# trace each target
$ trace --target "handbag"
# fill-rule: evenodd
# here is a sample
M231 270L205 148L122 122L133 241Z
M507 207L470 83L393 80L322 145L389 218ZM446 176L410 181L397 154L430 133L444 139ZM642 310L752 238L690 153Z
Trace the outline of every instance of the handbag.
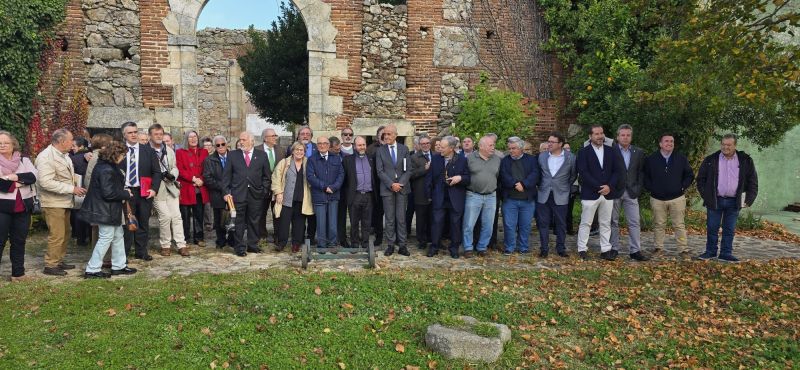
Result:
M39 199L38 194L35 194L34 190L32 185L29 185L32 193L34 193L32 200L31 214L37 214L37 215L42 213L42 209L40 200Z
M126 202L125 201L126 207L126 214L127 218L126 223L128 231L137 231L139 226L138 221L135 216L134 216L130 206L130 203Z

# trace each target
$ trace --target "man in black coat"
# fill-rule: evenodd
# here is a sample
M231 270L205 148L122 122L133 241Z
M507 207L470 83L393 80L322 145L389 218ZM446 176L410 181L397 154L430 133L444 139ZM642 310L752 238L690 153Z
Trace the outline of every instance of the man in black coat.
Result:
M204 183L209 191L210 203L214 213L214 223L213 227L217 236L216 243L216 247L220 249L224 248L226 244L235 247L233 235L226 238L227 231L223 216L227 205L223 197L227 193L223 186L223 179L224 169L227 165L228 157L228 144L225 136L215 136L213 142L216 151L204 160L203 167L203 173Z
M261 206L271 184L271 174L267 157L264 151L254 149L254 136L248 132L242 132L239 137L241 148L230 152L227 157L227 162L223 172L223 188L225 194L223 198L227 201L232 198L236 209L236 216L235 223L236 227L235 236L236 243L235 250L236 255L242 257L246 256L247 252L260 253L262 249L258 248L259 234L258 222L261 215ZM247 232L247 241L244 240L245 228Z
M343 162L345 177L343 192L346 199L350 217L351 229L350 243L352 247L366 248L368 244L370 231L372 223L372 214L375 202L375 193L378 188L377 178L374 174L375 163L374 158L366 155L366 140L359 135L355 140L355 154L344 157Z
M118 167L125 172L125 187L129 189L133 195L129 202L133 214L138 222L138 228L134 233L125 229L125 248L126 256L130 253L131 246L135 243L135 258L147 261L152 260L148 250L149 232L149 220L153 206L153 200L160 188L162 177L157 155L150 145L143 145L138 143L138 128L136 122L127 122L120 126L127 149L126 156Z
M416 232L419 249L425 249L431 241L431 220L432 214L430 205L432 201L425 195L425 178L430 168L430 162L432 157L431 148L431 141L429 137L423 136L418 140L419 150L414 153L411 158L413 169L411 177L412 194L414 194L413 200L414 204L413 207L416 214Z
M260 238L270 242L275 242L275 233L278 223L274 213L275 200L270 188L268 189L267 194L263 201L263 206L259 222ZM274 172L274 169L278 162L285 158L285 151L278 143L278 136L275 130L271 128L267 128L262 131L262 139L263 143L258 148L264 151L269 162L270 172ZM266 225L267 217L268 213L272 213L273 235L269 235Z
M700 167L697 178L697 188L703 199L704 204L707 209L707 240L705 252L696 258L703 260L715 258L724 262L736 262L740 261L733 255L733 242L739 209L753 205L758 193L758 177L752 158L744 152L736 150L737 137L733 134L725 134L721 141L721 150L706 157ZM719 248L719 256L717 256L720 225L722 229L722 238Z
M651 196L650 201L653 213L655 247L653 252L658 253L663 249L667 216L671 219L674 230L679 252L684 258L688 257L689 250L685 225L684 221L686 209L686 200L685 193L691 185L694 179L693 171L687 157L675 151L675 140L673 134L663 133L659 139L659 149L646 158L643 170L644 176L644 188L650 192Z

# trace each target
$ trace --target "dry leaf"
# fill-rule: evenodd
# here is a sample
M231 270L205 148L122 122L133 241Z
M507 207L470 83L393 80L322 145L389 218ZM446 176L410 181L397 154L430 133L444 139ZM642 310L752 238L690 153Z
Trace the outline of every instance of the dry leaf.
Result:
M320 287L318 286L314 289L314 293L319 296L320 295L322 294L322 291Z
M428 368L431 369L436 369L438 364L437 361L433 360L429 360L427 364Z
M212 361L209 365L211 369L216 369L217 367L217 363L216 365L217 360L213 360L215 361Z
M125 310L128 311L130 311L132 309L133 305L131 303L127 303L125 306Z
M269 322L274 325L275 323L276 325L277 319L275 315L271 315L269 319Z
M209 337L211 337L211 330L207 327L205 327L201 329L201 333Z
M338 362L337 364L340 369L342 370L346 369L346 365L342 362Z
M116 316L117 312L112 308L109 308L109 309L105 311L108 315L109 317L113 317Z
M324 328L323 332L326 333L330 333L331 331L331 329L329 328Z
M171 295L167 297L168 302L175 302L176 300L176 299L175 295Z
M417 366L407 365L405 366L405 370L420 370L420 367Z
M228 363L227 361L222 364L222 368L226 369L230 367L229 361Z
M399 343L398 342L395 346L395 350L400 353L404 353L405 352L405 348L403 344Z

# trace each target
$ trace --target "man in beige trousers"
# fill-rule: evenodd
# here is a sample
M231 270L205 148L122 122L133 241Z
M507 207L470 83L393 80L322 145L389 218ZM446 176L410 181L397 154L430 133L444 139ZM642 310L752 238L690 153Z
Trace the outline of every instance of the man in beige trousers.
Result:
M76 184L74 168L68 154L73 142L73 136L67 129L57 129L52 135L51 144L36 157L35 164L39 174L36 184L44 217L49 230L45 260L44 274L58 276L63 276L67 274L66 270L75 268L75 266L62 262L65 256L70 233L70 212L73 206L74 196L82 196L86 194L86 190Z
M164 130L162 126L156 123L148 128L150 140L150 145L156 153L162 175L161 185L153 204L158 217L159 229L160 254L166 257L171 255L171 246L173 239L180 255L186 257L190 255L184 236L182 218L179 207L179 189L176 180L179 171L176 166L176 155L174 150L163 143Z

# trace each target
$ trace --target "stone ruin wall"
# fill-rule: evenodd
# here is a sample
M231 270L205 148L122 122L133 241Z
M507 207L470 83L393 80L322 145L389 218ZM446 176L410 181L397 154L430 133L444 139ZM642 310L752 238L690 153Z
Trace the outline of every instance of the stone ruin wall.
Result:
M322 135L335 134L346 125L352 125L358 134L372 135L379 124L397 123L401 137L417 132L446 133L469 87L476 83L481 70L493 63L492 41L486 29L481 27L480 1L499 5L500 0L408 0L406 5L395 6L378 3L374 0L295 0L309 28L309 120L316 133ZM195 21L206 0L71 0L67 6L68 16L59 35L69 42L56 65L71 63L70 79L76 87L85 86L91 103L90 127L114 129L124 120L135 120L145 127L154 122L163 124L169 132L179 135L187 128L198 128L202 135L219 134L230 136L243 127L245 109L237 100L243 93L234 60L247 41L243 30L195 30ZM555 60L523 60L514 63L538 63L553 81L548 99L539 99L537 131L565 130L569 120L557 114L566 105L562 88L563 74ZM56 85L59 76L45 76L49 84Z

